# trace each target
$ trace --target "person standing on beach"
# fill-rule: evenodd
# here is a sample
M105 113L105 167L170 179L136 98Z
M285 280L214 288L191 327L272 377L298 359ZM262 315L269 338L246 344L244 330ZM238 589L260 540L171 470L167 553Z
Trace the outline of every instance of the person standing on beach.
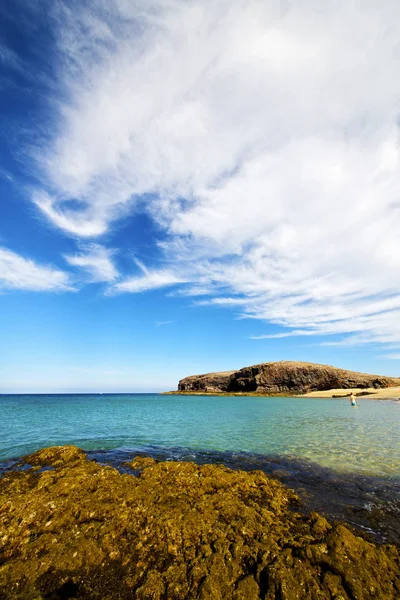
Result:
M357 401L355 396L353 392L350 395L350 402L351 406L357 406Z

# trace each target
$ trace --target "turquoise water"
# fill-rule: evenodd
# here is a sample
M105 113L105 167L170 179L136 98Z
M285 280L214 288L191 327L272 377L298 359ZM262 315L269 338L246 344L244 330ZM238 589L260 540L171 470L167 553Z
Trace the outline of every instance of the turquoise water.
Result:
M170 448L185 448L194 451L242 452L309 460L319 465L341 471L389 477L400 476L400 403L387 401L359 400L359 408L352 408L346 399L177 396L152 394L112 395L0 395L0 460L19 457L46 446L64 444L74 444L87 450L114 449L145 449L151 446Z

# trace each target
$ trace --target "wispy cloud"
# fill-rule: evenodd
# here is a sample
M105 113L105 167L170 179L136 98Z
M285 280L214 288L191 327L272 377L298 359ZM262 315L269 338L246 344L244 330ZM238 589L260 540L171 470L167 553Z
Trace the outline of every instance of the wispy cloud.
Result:
M50 221L55 226L65 231L70 234L83 238L90 238L98 236L104 233L107 229L107 221L104 215L86 202L81 203L85 206L84 210L70 207L71 202L60 200L57 201L46 192L42 191L34 191L32 198L35 204Z
M100 245L96 244L90 244L83 247L83 253L72 255L65 255L65 258L70 265L83 269L88 275L88 281L93 283L96 282L111 282L118 278L118 271L113 262L112 257L115 252Z
M53 143L37 150L46 183L33 200L52 224L75 236L86 238L103 235L116 220L135 210L145 210L165 233L163 269L142 269L142 275L112 284L113 292L137 292L186 283L185 294L210 293L216 303L239 306L242 316L269 321L288 329L288 335L339 335L353 343L376 341L392 343L400 340L400 257L398 237L400 222L400 160L398 118L400 95L398 33L392 24L400 19L400 5L393 0L361 6L357 1L290 3L285 6L259 0L224 1L138 0L112 3L109 10L89 1L71 11L66 4L58 4L60 75L64 85Z
M155 324L157 327L164 326L171 324L173 322L170 320L166 320L168 321L156 321Z
M22 64L17 54L8 47L0 43L0 63L4 66L18 71L18 70L22 69Z
M272 334L268 334L254 335L250 336L250 339L258 340L269 339L281 339L289 337L300 336L304 336L315 335L315 333L311 331L307 330L293 330L295 331L290 331L282 333Z
M165 270L161 270L159 271L149 271L142 276L129 278L114 285L109 289L109 293L125 293L123 292L137 293L165 287L170 287L178 284L185 283L186 279L172 272Z
M73 289L67 273L52 267L38 264L31 260L23 257L5 248L0 247L0 289L7 290L14 289L30 291L70 291Z

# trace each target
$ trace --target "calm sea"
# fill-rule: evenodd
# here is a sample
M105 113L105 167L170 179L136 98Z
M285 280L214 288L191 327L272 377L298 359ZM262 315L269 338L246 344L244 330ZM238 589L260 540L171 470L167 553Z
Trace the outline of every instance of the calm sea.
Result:
M0 475L10 469L21 468L15 459L46 446L66 444L74 444L88 451L89 458L116 467L122 472L131 472L127 462L137 455L149 455L162 460L188 460L200 463L222 463L231 468L260 469L295 489L301 497L303 509L307 511L316 510L330 518L343 521L374 536L377 541L400 542L400 402L360 400L358 408L352 408L347 399L180 396L149 394L95 395L0 395Z
M169 449L172 458L204 452L253 454L303 460L340 471L391 478L400 476L400 402L360 400L358 408L351 408L348 399L324 399L306 398L178 396L153 394L89 395L0 395L0 460L19 457L45 446L65 444L74 444L86 450L113 450L154 452L162 450L167 456Z

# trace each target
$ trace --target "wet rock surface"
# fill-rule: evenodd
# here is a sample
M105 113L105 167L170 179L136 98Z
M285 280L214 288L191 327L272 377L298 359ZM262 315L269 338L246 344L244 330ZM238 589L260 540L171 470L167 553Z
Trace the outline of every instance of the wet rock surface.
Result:
M199 465L189 462L159 462L148 457L136 457L129 466L139 475L120 474L116 469L87 460L84 453L72 447L60 447L42 450L24 459L33 467L26 471L9 471L0 480L0 597L6 599L36 600L49 598L138 599L216 599L251 600L366 599L400 599L399 551L395 545L376 545L354 533L345 525L332 523L316 513L306 516L298 512L298 498L295 493L258 470L249 472L231 470L221 465Z
M400 385L400 379L396 378L360 373L337 368L333 366L302 362L290 361L281 361L261 364L243 368L237 371L221 373L212 373L189 376L179 381L178 391L184 392L195 391L230 393L291 394L300 394L339 388L386 388L391 386Z
M158 461L193 462L199 465L210 464L222 464L231 469L245 471L260 470L294 490L300 496L302 512L319 512L329 520L345 522L362 533L366 533L377 543L392 543L400 546L400 481L398 477L388 478L348 472L339 472L306 459L294 456L268 455L254 453L191 449L187 447L170 447L150 445L134 449L94 450L87 453L89 459L118 469L120 473L131 473L138 474L133 457L138 461L154 459Z

